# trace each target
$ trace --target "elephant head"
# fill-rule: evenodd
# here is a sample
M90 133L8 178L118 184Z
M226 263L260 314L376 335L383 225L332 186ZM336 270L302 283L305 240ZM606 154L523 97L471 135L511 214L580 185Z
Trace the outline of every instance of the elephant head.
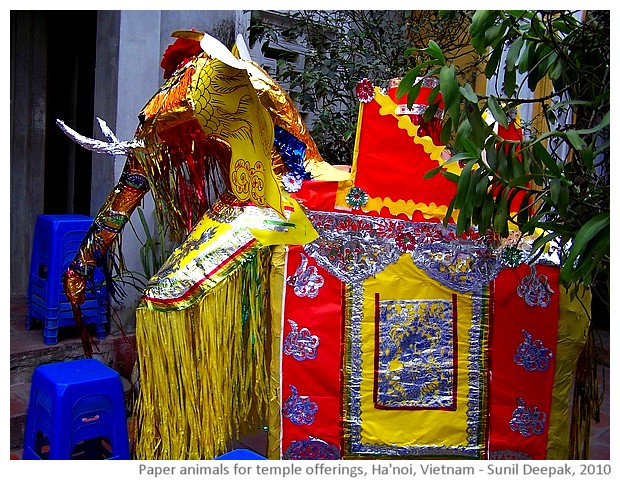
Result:
M127 158L121 177L101 208L72 263L63 276L65 290L81 332L85 356L93 355L90 338L83 322L79 306L83 303L87 283L95 268L104 264L109 250L145 194L152 191L160 220L167 223L173 240L182 241L216 199L224 195L231 195L238 201L273 210L285 218L285 202L292 202L281 182L282 176L337 180L344 179L348 174L324 162L299 113L288 95L262 68L248 58L241 43L234 48L236 55L214 38L202 32L178 31L171 35L177 39L165 52L162 63L166 80L138 114L139 123L132 140L120 142L103 121L99 122L107 142L82 137L59 120L58 125L75 142L92 151L114 155L125 154Z

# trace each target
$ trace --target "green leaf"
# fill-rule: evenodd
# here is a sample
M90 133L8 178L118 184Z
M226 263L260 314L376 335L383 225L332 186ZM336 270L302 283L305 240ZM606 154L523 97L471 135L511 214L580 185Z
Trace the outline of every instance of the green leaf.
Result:
M536 88L541 79L545 76L548 58L552 51L548 45L540 43L530 55L529 59L530 65L527 81L528 81L528 87L531 91L535 91Z
M407 93L415 83L419 72L423 68L423 64L419 64L411 69L401 80L397 88L396 97L398 101L407 94Z
M445 215L443 223L444 223L444 226L447 226L452 217L455 206L454 207L455 202L455 198L453 198L449 204ZM441 172L444 173L444 171Z
M495 48L489 58L485 67L485 77L490 78L497 72L498 65L502 55L502 48Z
M552 22L552 26L554 30L557 30L565 34L571 33L574 28L574 23L569 20L575 20L571 17L563 16L557 19Z
M536 255L536 253L542 253L541 250L550 242L556 238L559 234L553 231L544 235L540 235L532 244L532 255Z
M548 106L548 109L551 110L563 109L570 106L591 106L593 102L582 100L574 100L570 99L554 103Z
M457 184L460 178L460 175L457 175L451 172L449 172L445 170L441 170L441 174L449 180Z
M565 133L566 137L571 144L576 150L580 152L586 147L585 143L578 133L574 130L566 130Z
M461 208L468 193L469 186L471 179L471 169L475 163L475 159L469 160L461 172L457 186L457 191L455 199L455 207Z
M560 192L561 188L561 180L558 178L553 178L550 183L550 194L552 202L557 205L559 201Z
M520 52L524 44L524 37L517 37L510 46L507 53L506 58L506 69L509 71L514 71L517 64L517 61L519 57Z
M500 24L496 24L486 29L485 33L484 40L486 46L491 45L498 41L503 35L505 28L504 23Z
M465 137L462 141L462 145L465 150L470 156L473 159L479 159L481 155L481 153L479 149L474 142L472 142L469 138Z
M458 149L462 148L463 143L463 139L468 138L471 134L472 129L470 124L469 119L465 119L459 126L455 139L454 144L454 148Z
M573 231L571 227L558 223L554 222L538 222L538 228L545 230L552 230L560 234L565 235L572 235Z
M516 78L517 72L513 69L511 70L507 70L504 75L503 89L508 97L512 97L515 91L516 83Z
M443 144L448 144L451 142L452 130L452 126L458 124L459 121L448 118L448 120L444 122L444 124L442 127L440 135L440 139Z
M480 179L480 170L472 170L468 190L466 194L465 201L461 209L461 213L463 213L467 218L471 220L475 209L477 206L475 200L476 200L475 195L476 187ZM469 225L466 227L469 228Z
M553 50L542 60L541 65L542 70L543 68L543 77L545 73L546 74L550 73L550 72L554 67L556 63L558 58L558 54L554 51Z
M483 206L485 200L488 195L489 191L489 185L490 181L488 175L486 175L479 169L480 173L475 186L475 198L474 205L478 207Z
M532 60L537 44L533 41L529 41L525 40L525 48L519 60L518 69L519 73L524 73L528 71L532 68L533 64Z
M456 231L457 235L460 235L468 230L471 224L469 215L467 215L465 211L461 210L459 213L456 226Z
M440 71L439 77L440 83L440 89L445 107L455 122L458 121L460 109L460 104L459 85L455 75L454 66L450 65L451 66L443 66Z
M441 49L437 43L431 40L428 47L422 50L423 51L438 60L441 65L445 65L446 62L445 57Z
M535 178L535 175L527 174L528 175L523 175L517 176L509 181L508 186L511 187L519 187L527 185L531 180Z
M512 163L512 158L508 158L506 153L506 149L504 144L499 144L497 151L497 162L498 164L497 171L502 178L507 180L513 177L512 172L513 172Z
M488 101L487 103L490 110L492 114L496 121L505 128L508 128L509 123L507 118L496 97L492 95L488 97Z
M424 179L429 179L435 176L438 172L442 170L442 166L438 166L426 172L423 176Z
M521 230L522 232L526 234L532 234L536 227L538 227L539 221L542 217L543 218L546 213L547 212L539 212L533 216L529 218L529 219L526 223L522 225Z
M492 172L497 171L498 164L497 159L497 146L494 138L490 138L485 145L486 157L486 161L489 168Z
M418 81L420 82L415 83L408 92L407 95L407 104L408 108L412 108L411 107L417 98L421 89L422 85L422 81ZM401 98L397 96L398 100L399 99Z
M478 54L483 54L488 46L486 42L486 32L495 23L498 16L498 11L493 11L477 10L473 16L469 31L471 38L471 44L475 49Z
M554 63L552 67L549 72L549 77L553 80L557 80L561 75L565 68L564 61L560 58L559 57Z
M594 152L592 147L591 145L587 147L581 152L581 157L585 166L589 169L595 168L594 167Z
M470 84L467 83L462 86L459 87L459 91L466 99L475 104L477 104L477 103L479 99L477 95L473 90Z
M597 235L601 234L605 235L605 230L607 230L607 237L609 234L610 216L609 212L604 212L589 220L577 233L574 240L560 274L560 282L565 283L570 279L575 268L575 263L579 257L584 251L589 242L593 240Z
M447 160L444 163L444 165L451 163L452 163L463 160L468 160L468 161L474 158L469 153L463 152L458 152L457 154L453 155Z
M611 112L607 111L600 123L597 125L589 129L581 129L575 131L580 135L587 135L599 132L602 129L608 126L610 122L610 113Z
M485 10L477 10L474 14L472 18L470 27L469 31L471 36L476 36L482 32L485 28L487 23L492 17L493 11Z
M479 227L480 231L485 231L489 229L491 225L491 221L492 215L495 209L495 201L491 195L485 197L484 201L482 206L480 219L478 227Z
M513 168L512 177L522 177L525 173L523 164L521 160L515 151L514 144L510 150L510 157L512 160L512 166Z
M436 100L440 90L440 86L438 85L434 87L429 94L427 100L429 105L435 103Z
M524 225L527 221L529 217L530 213L531 204L530 199L535 193L530 191L526 192L521 201L517 215L517 221L519 225Z
M507 233L508 228L507 224L508 214L508 207L507 194L508 190L504 189L499 200L498 207L495 213L493 220L493 227L496 232L503 236Z
M609 235L609 225L596 239L589 244L587 251L584 252L578 262L578 266L575 270L569 282L574 283L583 282L584 286L589 287L593 281L593 276L598 274L600 270L607 270L607 259L609 255L610 240Z
M540 160L555 177L560 176L561 170L559 166L544 146L540 143L534 143L532 145L536 159Z
M430 103L425 112L424 113L423 118L425 122L430 122L430 121L434 116L438 109L439 105L438 103Z
M469 100L465 100L464 110L471 127L471 140L477 145L484 146L484 140L488 137L490 128L483 119L482 114L476 102L472 104Z
M611 112L607 111L599 125L600 128L603 128L610 124L610 113Z

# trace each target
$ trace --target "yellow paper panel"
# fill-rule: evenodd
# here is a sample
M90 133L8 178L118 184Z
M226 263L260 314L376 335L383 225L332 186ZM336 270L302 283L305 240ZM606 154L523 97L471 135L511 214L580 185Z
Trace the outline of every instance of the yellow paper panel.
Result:
M398 262L387 267L383 272L366 280L364 284L364 303L362 329L362 382L360 390L361 398L361 443L407 445L442 445L448 447L467 446L467 399L469 391L468 378L469 332L472 316L472 299L466 295L457 295L457 347L455 352L458 356L456 410L419 409L415 410L385 410L375 408L373 396L374 387L375 325L375 293L379 293L380 300L441 300L452 301L453 291L428 278L425 273L418 269L409 255L403 255Z

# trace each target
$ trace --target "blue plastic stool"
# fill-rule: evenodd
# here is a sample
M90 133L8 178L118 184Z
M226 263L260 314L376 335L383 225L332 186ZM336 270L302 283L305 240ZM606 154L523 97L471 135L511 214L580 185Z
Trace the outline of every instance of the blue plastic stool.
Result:
M215 460L266 460L266 458L248 449L236 449L221 455L215 458Z
M31 260L28 290L28 310L25 329L30 331L33 321L43 322L43 343L51 345L58 343L58 328L75 324L72 309L63 289L62 274L70 265L93 221L92 217L75 214L65 214L63 215L38 215L35 227ZM97 289L97 295L87 290L84 303L81 307L85 323L95 323L97 338L105 338L109 324L106 304L107 294L103 281L103 275L96 271L95 284L100 285ZM101 303L98 296L106 300Z
M43 365L36 368L33 375L24 441L23 460L51 459L129 459L129 444L123 387L119 373L95 359L83 359Z

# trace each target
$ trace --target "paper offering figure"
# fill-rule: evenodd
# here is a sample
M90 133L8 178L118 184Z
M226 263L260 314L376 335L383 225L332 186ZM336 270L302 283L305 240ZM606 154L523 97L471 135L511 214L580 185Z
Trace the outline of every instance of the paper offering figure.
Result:
M515 237L502 240L484 231L457 238L452 220L442 224L456 185L440 175L424 180L424 173L439 165L459 175L458 163L446 163L444 147L438 142L442 110L429 122L423 122L425 99L435 80L428 78L411 109L364 78L357 89L360 106L355 152L350 172L324 162L291 98L246 54L241 41L231 51L205 33L181 30L161 61L166 81L140 113L135 138L122 143L103 125L110 143L85 139L61 123L61 127L79 144L99 152L128 155L122 176L102 208L64 280L79 326L84 287L147 191L155 196L157 213L180 244L148 284L136 312L136 337L140 378L136 455L140 459L211 459L225 451L231 440L266 425L269 459L411 458L569 458L568 399L576 362L585 341L589 321L581 306L570 302L558 284L558 268L551 257L526 265L528 243ZM92 354L87 332L83 329L85 354Z

